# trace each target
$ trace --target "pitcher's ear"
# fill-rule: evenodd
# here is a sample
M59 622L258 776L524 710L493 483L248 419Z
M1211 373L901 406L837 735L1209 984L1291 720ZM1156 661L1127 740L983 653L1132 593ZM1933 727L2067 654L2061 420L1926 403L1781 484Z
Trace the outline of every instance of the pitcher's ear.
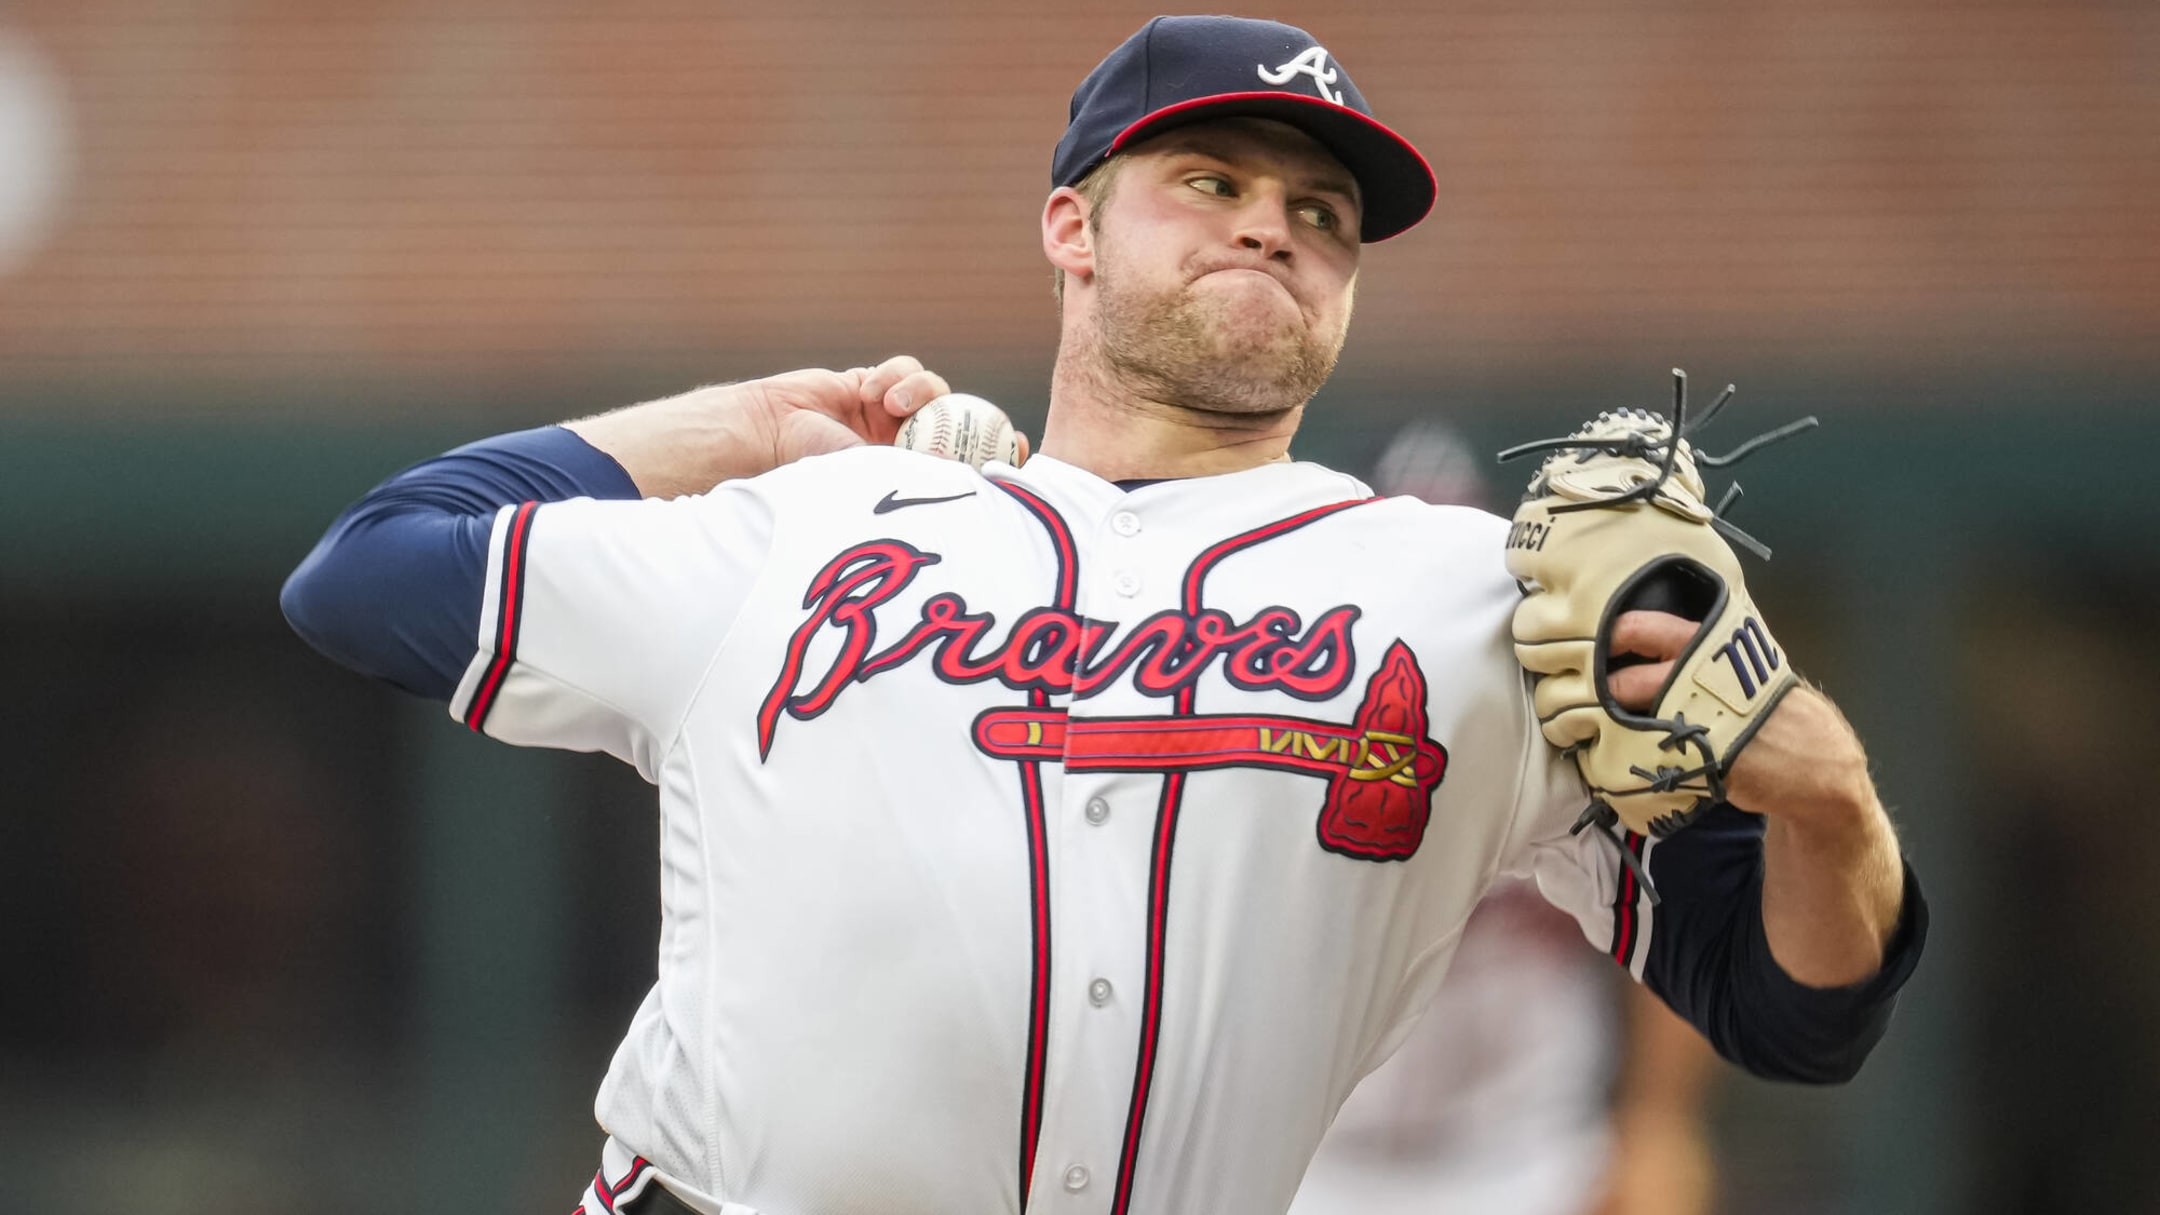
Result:
M1046 202L1042 219L1043 250L1051 265L1068 276L1090 276L1093 268L1093 229L1089 222L1089 202L1080 192L1070 187L1059 187L1051 192Z

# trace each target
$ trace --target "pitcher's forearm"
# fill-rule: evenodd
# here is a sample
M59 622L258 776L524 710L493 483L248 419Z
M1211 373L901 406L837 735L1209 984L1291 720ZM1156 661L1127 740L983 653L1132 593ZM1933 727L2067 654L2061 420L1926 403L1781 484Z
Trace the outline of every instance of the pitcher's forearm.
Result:
M1795 981L1813 987L1840 987L1863 981L1877 972L1902 911L1903 877L1900 849L1886 813L1870 791L1865 801L1852 807L1848 821L1821 815L1802 820L1772 816L1767 823L1764 848L1765 876L1762 896L1764 931L1775 960Z
M567 423L566 427L624 466L646 498L703 494L724 481L758 475L797 459L867 443L891 443L904 418L930 400L951 392L945 380L910 356L896 356L878 365L841 371L806 369L733 384L717 385Z
M623 466L644 497L673 497L706 492L722 481L755 474L773 465L773 436L759 433L758 413L741 402L744 385L714 385L562 424Z

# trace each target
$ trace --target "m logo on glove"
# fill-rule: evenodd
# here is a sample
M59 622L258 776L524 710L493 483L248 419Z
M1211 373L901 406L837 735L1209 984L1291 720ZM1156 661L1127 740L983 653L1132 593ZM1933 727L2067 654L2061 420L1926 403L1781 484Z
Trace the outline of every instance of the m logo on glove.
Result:
M1736 712L1745 712L1760 690L1769 685L1782 663L1781 656L1768 634L1754 616L1750 615L1731 634L1729 640L1715 651L1710 662L1697 672L1696 682Z

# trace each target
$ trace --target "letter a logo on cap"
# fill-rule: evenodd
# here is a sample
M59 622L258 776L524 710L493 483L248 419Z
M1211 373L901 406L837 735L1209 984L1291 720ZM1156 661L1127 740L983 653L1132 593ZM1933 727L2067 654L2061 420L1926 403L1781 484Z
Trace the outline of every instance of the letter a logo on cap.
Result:
M1323 47L1315 45L1286 63L1272 69L1264 65L1256 65L1260 78L1267 83L1280 86L1287 84L1294 75L1309 75L1314 79L1320 96L1338 105L1345 103L1343 95L1329 88L1338 78L1337 71L1327 67L1327 53Z

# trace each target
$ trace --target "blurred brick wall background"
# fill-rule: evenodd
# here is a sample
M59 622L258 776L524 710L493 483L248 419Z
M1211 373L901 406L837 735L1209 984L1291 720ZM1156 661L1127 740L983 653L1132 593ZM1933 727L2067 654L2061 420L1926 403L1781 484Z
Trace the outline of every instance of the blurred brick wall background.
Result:
M610 5L476 0L41 0L0 10L0 22L41 50L62 87L70 141L52 227L0 284L0 386L11 380L538 372L640 361L849 360L900 349L1011 367L1045 364L1055 331L1035 222L1070 89L1093 61L1153 11L1129 5L1058 12L972 0L905 6L838 0L760 6L637 0ZM1751 5L1476 0L1449 4L1356 4L1300 17L1349 67L1382 116L1426 150L1444 182L1433 220L1369 254L1353 365L1404 378L1438 364L1505 371L1556 359L1717 348L1885 363L2147 363L2160 340L2160 4L1777 0Z

